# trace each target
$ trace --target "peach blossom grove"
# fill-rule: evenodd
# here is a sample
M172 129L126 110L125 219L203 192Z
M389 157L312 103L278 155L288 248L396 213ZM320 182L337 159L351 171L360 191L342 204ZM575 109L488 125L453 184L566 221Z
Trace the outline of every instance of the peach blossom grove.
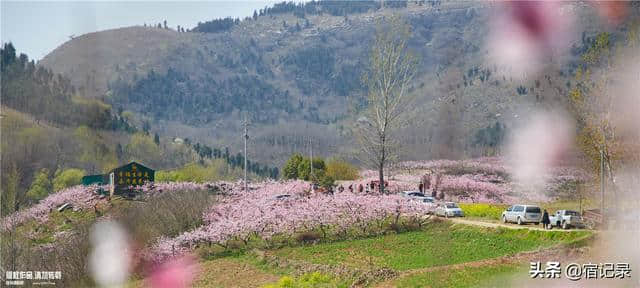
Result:
M222 198L204 214L205 225L192 231L186 232L174 238L161 238L151 247L147 254L150 259L159 260L188 251L199 244L206 243L223 244L230 239L246 241L252 236L256 236L267 241L275 235L289 235L314 229L325 231L330 228L342 231L356 227L364 229L373 222L383 220L394 215L406 217L419 217L426 214L428 207L420 203L395 195L368 195L346 192L333 194L307 194L309 183L301 181L283 182L268 182L247 193L235 189L229 197ZM279 194L288 194L292 196L281 200L273 197Z

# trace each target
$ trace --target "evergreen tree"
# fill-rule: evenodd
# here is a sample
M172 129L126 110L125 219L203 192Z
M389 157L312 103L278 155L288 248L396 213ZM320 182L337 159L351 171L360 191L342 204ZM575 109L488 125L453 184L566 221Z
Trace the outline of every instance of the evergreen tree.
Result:
M284 179L297 179L298 177L298 168L303 160L303 156L301 154L297 153L293 154L283 167L283 175Z
M49 172L47 168L43 168L34 176L34 180L31 185L27 193L27 197L33 200L39 200L45 198L52 190L52 184L49 178Z

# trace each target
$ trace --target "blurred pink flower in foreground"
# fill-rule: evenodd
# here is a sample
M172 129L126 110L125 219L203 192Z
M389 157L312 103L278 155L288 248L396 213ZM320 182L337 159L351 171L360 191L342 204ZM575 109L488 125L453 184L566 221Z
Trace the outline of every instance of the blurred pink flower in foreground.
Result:
M199 269L198 268L197 263L192 256L187 255L183 257L170 260L161 264L155 269L151 273L147 280L148 285L153 288L178 288L191 287L193 281Z
M514 1L501 3L493 21L488 45L490 62L499 66L503 73L521 79L525 78L530 74L536 74L541 68L541 63L548 57L552 56L554 51L569 48L571 31L573 24L573 15L565 7L566 3L550 1Z
M627 57L623 58L628 64L620 70L620 72L614 75L616 80L609 89L616 99L612 106L613 112L611 116L613 125L615 125L619 136L624 137L632 141L638 141L640 138L640 112L640 94L637 92L640 91L640 53L632 51L626 51L630 52Z
M622 22L626 17L628 13L628 8L629 4L628 1L589 1L590 4L595 7L601 17L606 19L610 24L616 25Z
M561 113L552 113L544 112L533 115L522 128L518 129L512 137L508 146L509 159L511 172L515 180L525 187L540 189L546 184L547 179L541 176L548 174L548 171L552 171L555 166L559 165L570 150L572 146L573 132L573 124Z
M118 287L124 284L127 280L130 272L131 264L131 254L128 235L121 225L113 221L99 221L94 226L91 235L92 250L89 256L89 269L96 284L100 287Z

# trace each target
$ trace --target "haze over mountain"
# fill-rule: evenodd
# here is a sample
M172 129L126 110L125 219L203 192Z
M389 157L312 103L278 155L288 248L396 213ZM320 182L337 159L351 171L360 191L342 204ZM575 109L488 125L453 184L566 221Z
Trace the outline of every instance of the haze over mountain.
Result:
M151 131L167 137L181 137L216 146L238 147L241 142L241 119L246 112L252 121L250 154L253 159L280 165L293 152L307 152L311 141L315 153L327 156L339 155L352 160L355 147L349 128L365 104L360 78L367 66L369 49L377 24L394 14L400 15L412 26L410 49L420 58L418 73L411 90L417 97L417 104L406 112L416 115L410 126L397 133L405 147L403 158L455 158L496 153L497 144L518 119L519 114L540 107L561 105L571 82L575 61L597 32L607 28L599 23L588 20L593 12L580 3L567 3L566 7L584 21L572 50L550 61L541 77L523 82L498 74L495 66L487 62L486 38L492 5L478 2L392 2L395 7L380 8L379 1L282 3L244 20L224 19L200 23L197 27L178 31L161 27L138 26L86 34L69 41L51 52L37 63L69 78L83 96L100 99L118 110L135 112L140 121L150 125Z

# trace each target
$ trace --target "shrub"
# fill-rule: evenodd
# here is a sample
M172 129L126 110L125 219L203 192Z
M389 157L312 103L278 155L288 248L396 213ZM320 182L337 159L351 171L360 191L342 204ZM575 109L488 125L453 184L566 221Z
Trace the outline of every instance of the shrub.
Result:
M34 175L34 179L28 191L27 190L27 195L30 199L35 200L39 200L45 198L51 191L52 187L51 182L49 178L49 174L48 169L44 168Z
M265 285L264 288L278 288L301 287L307 288L320 287L338 287L343 286L338 280L329 275L318 272L311 273L307 273L301 276L297 279L289 276L284 276L275 284Z
M157 197L152 198L141 206L133 206L120 213L124 223L128 224L131 231L134 231L139 240L144 243L162 236L175 236L185 231L193 229L203 224L202 215L212 203L212 199L207 190L184 191L172 191L164 193Z
M69 187L81 184L82 178L85 174L84 170L79 169L75 169L71 169L59 170L56 171L55 176L53 180L53 188L54 192L56 192Z
M288 159L285 165L282 170L283 170L283 175L284 179L297 179L298 177L298 167L302 161L303 160L303 156L301 154L297 153L292 155L290 159Z
M296 237L296 241L297 241L301 243L310 243L319 240L321 237L321 235L317 233L313 232L302 232L304 233L299 233Z
M283 177L286 179L299 179L308 181L312 180L310 176L311 164L313 161L314 176L316 181L320 179L325 175L326 167L325 161L321 158L314 158L312 162L309 158L303 157L301 154L297 153L292 155L283 168Z
M326 175L336 180L353 180L357 179L359 173L357 168L349 163L343 160L339 159L330 159L326 164Z
M321 176L317 182L320 186L327 189L331 189L334 185L335 187L335 181L332 177L327 175L323 175L322 178Z
M297 174L299 179L307 181L311 180L310 174L311 172L311 161L313 164L313 168L315 176L319 178L324 175L325 167L325 163L323 159L319 158L314 158L312 162L309 158L305 158L298 164L298 170Z
M0 262L1 260L5 269L11 268L15 270L56 271L63 271L63 276L59 283L63 287L88 287L93 286L85 268L88 264L87 257L90 251L89 241L90 223L76 223L72 231L53 243L44 244L25 237L24 232L20 233L15 230L3 231L0 236L3 240L0 244L2 252Z

